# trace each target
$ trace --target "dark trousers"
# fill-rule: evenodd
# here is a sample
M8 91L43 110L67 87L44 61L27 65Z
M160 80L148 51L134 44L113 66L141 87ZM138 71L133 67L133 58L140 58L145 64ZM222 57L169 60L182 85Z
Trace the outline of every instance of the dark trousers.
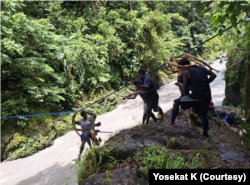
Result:
M208 127L209 121L208 123L207 113L209 106L210 101L202 101L190 98L189 96L183 96L185 97L181 97L175 100L174 103L171 116L171 124L174 124L176 117L179 111L179 107L181 107L181 109L186 110L190 108L192 108L194 112L200 116L201 116L203 129L203 134L204 136L208 136Z

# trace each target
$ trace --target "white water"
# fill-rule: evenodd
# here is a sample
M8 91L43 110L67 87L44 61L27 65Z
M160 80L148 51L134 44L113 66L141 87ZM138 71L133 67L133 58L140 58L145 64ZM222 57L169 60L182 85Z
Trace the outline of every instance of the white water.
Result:
M80 137L73 131L57 139L52 146L43 150L38 153L28 157L11 161L1 162L1 178L0 183L3 185L66 185L64 178L70 177L67 184L75 185L77 182L76 174L72 160L77 158L81 141L80 143ZM143 107L141 98L139 96L134 100L128 100L117 107L117 109L97 117L97 122L99 121L103 124L99 128L103 131L117 131L127 127L135 126L139 122L141 122ZM221 105L224 97L225 85L222 71L225 69L225 63L221 65L217 59L212 66L214 68L222 72L216 75L217 77L214 82L211 83L212 94L215 105ZM172 108L173 100L179 97L179 89L172 83L161 87L159 91L160 99L160 104L164 112ZM104 134L100 133L99 135L103 140L107 140L110 136L110 134Z

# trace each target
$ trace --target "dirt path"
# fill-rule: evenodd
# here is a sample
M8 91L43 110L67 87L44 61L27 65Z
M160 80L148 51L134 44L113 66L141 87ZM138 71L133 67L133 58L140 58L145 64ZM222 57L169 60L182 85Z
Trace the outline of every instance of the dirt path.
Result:
M74 132L70 132L65 135L55 140L54 145L38 153L28 157L12 161L8 161L1 163L1 178L0 183L4 185L58 185L69 184L73 185L77 183L73 160L78 157L77 156L80 144L79 136ZM106 131L117 131L127 127L132 127L141 122L142 112L142 101L139 96L136 100L128 100L119 106L114 110L98 117L97 121L101 121L102 123L101 130ZM175 86L174 82L160 88L159 92L160 98L160 104L164 112L171 109L173 100L179 97L179 89ZM213 99L215 105L221 105L224 95L225 83L223 78L224 74L220 72L215 81L211 84ZM218 59L212 66L219 71L225 70L225 64L220 64ZM99 134L105 141L111 136L108 134ZM65 178L69 178L67 184Z

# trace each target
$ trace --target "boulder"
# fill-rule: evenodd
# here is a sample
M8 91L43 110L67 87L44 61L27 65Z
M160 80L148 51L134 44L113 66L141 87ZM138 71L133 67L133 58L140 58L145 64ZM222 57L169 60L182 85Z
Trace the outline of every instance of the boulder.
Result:
M207 138L202 135L202 127L196 127L200 125L195 123L190 126L188 123L189 115L189 111L180 111L175 123L175 127L166 127L166 123L156 123L152 122L146 125L138 125L132 128L126 129L121 131L107 140L104 146L96 149L86 157L83 163L84 169L88 169L85 164L92 164L97 167L91 173L80 176L80 185L97 185L101 184L120 185L135 185L148 184L147 172L147 167L153 165L154 168L163 168L161 164L170 164L180 165L179 159L184 161L182 168L218 168L222 169L233 168L249 168L250 164L250 152L244 149L236 135L229 130L225 130L222 126L217 125L211 117L209 125L210 128L209 133L210 137ZM172 111L169 111L163 116L169 119Z

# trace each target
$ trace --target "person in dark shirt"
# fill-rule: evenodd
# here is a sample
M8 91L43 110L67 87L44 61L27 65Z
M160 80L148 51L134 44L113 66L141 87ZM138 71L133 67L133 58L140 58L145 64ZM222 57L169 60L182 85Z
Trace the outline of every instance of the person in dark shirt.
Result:
M171 125L174 125L175 120L177 115L179 111L179 105L184 110L188 109L192 107L193 111L202 117L203 133L204 136L208 137L208 122L207 113L210 102L212 98L211 96L211 92L209 83L210 83L216 78L216 74L202 66L192 66L188 68L181 68L183 72L183 84L181 85L180 86L183 92L184 92L184 96L179 98L174 101L174 103L171 116ZM190 61L186 59L183 59L178 62L179 65L190 65ZM189 87L191 91L191 94L187 95L185 93L188 84L189 82ZM210 76L209 78L207 77Z
M143 107L144 111L143 113L142 124L144 124L146 119L147 103L148 96L147 95L146 90L145 92L144 88L143 88L138 85L142 83L140 82L142 81L136 80L131 84L135 85L135 89L136 88L134 93L131 93L127 96L122 99L135 99L139 94L143 101ZM156 123L157 121L157 120L154 114L152 112L151 116Z
M142 84L139 84L139 86L145 89L147 94L147 101L146 118L146 124L150 123L149 122L150 117L153 113L152 114L152 109L156 111L159 110L160 113L163 119L163 112L161 108L160 109L158 105L159 101L159 97L158 93L156 89L156 87L151 78L147 75L146 76L146 72L144 69L140 69L137 74L138 74L138 77L142 80Z

